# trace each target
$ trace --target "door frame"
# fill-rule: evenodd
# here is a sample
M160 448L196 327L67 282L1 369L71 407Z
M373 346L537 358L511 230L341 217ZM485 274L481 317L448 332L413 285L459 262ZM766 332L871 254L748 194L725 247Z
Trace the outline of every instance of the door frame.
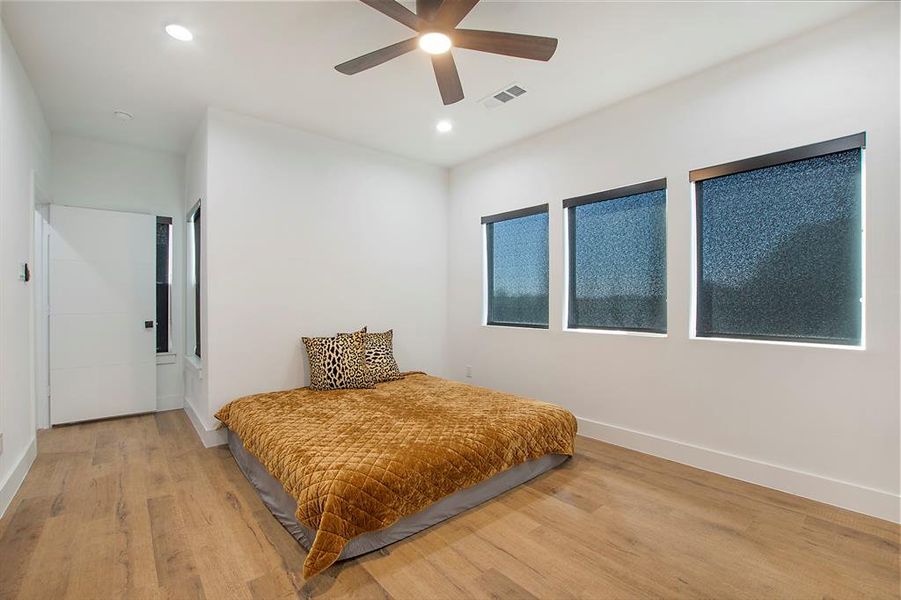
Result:
M34 358L33 369L34 375L33 390L36 429L50 428L49 350L49 288L47 278L49 270L49 209L51 200L40 184L37 172L32 171L32 196L33 206L32 241L33 249L31 269L32 293L32 334Z

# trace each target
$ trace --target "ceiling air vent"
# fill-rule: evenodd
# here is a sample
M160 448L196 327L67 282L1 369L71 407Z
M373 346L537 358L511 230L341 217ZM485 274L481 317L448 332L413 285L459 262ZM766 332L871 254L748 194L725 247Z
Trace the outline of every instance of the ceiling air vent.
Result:
M514 100L526 93L526 90L518 84L513 84L486 97L482 99L481 102L486 108L495 108Z

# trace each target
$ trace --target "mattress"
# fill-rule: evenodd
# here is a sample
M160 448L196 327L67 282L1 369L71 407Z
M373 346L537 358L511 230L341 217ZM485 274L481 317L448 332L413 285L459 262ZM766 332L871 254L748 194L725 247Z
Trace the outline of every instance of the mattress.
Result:
M230 402L215 415L241 441L232 443L237 457L248 453L280 487L274 486L246 461L242 467L258 484L294 535L310 548L304 564L304 578L320 573L335 561L385 544L384 532L394 526L391 536L418 531L518 484L560 460L546 455L572 455L577 424L572 414L559 406L414 372L398 380L377 384L375 388L316 391L304 388L253 395ZM290 505L279 491L295 502L293 516ZM440 502L439 508L422 516Z
M480 483L447 496L418 513L402 518L387 528L366 533L351 539L344 547L338 560L346 560L374 551L415 534L504 493L552 469L567 460L570 456L558 454L549 454L540 458L523 463L500 473ZM315 533L296 519L297 502L251 453L246 450L238 435L228 429L228 445L241 471L253 486L269 510L283 526L305 549L309 550L315 537Z

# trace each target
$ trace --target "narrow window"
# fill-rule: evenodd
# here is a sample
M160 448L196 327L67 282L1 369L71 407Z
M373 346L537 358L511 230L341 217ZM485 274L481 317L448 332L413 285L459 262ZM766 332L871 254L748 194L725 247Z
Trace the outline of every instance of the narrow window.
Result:
M193 314L194 328L194 341L193 354L199 358L201 354L201 247L201 229L202 225L200 203L192 213L189 219L192 233L191 240L192 251L193 281L192 280L194 306Z
M485 229L487 274L487 324L540 328L548 328L548 204L481 218Z
M171 345L170 333L172 329L171 324L172 313L171 309L172 265L172 217L157 217L156 232L156 344L158 353L169 353Z
M862 334L862 167L865 133L692 172L695 189L697 226L697 292L696 336L721 337L858 345Z
M665 333L666 326L666 179L654 181L567 200L563 204L567 214L568 238L568 327L574 329L595 329Z

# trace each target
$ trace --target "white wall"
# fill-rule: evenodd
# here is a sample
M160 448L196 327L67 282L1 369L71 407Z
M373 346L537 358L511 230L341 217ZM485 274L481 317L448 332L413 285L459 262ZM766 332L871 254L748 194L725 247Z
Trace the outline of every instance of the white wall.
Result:
M452 376L463 379L466 365L473 365L474 382L563 404L579 416L582 433L894 520L899 520L899 117L898 4L884 4L827 27L634 98L452 170L449 216L449 337ZM866 276L867 346L864 351L689 339L692 234L689 170L860 132L867 131L866 170ZM563 282L563 199L667 176L668 180L668 338L562 332ZM482 269L481 216L550 201L551 330L481 327Z
M32 239L34 180L43 190L47 189L50 172L50 135L37 98L5 30L0 26L2 41L0 48L0 432L3 436L0 457L0 516L4 512L35 456L34 353L32 286L18 280L19 264L25 262L32 263L33 247Z
M217 442L217 437L212 431L214 422L209 417L207 382L204 365L205 359L199 360L194 356L195 340L195 290L193 252L193 246L189 241L193 234L192 226L187 225L185 231L185 285L184 308L185 319L184 334L184 350L186 358L184 368L184 399L186 411L206 444ZM181 211L185 221L200 200L203 204L202 214L206 212L205 201L207 194L207 123L205 115L196 131L186 157L184 204ZM205 251L201 257L201 289L206 290L206 278ZM205 319L206 293L201 293L202 305L200 319ZM201 249L205 248L206 229L202 228ZM205 337L206 324L202 321L201 338ZM206 347L202 340L201 349Z
M157 379L158 410L181 408L184 396L182 370L184 341L183 309L185 226L183 203L185 159L182 155L55 133L52 139L52 170L51 199L53 204L146 213L173 218L172 348L168 356L158 356Z
M395 329L395 354L401 369L446 373L446 217L447 171L286 127L220 111L210 111L208 118L207 195L203 207L207 283L205 342L203 359L209 406L205 426L213 426L212 414L223 404L245 394L303 386L309 381L301 336L331 335L366 325L375 331Z

